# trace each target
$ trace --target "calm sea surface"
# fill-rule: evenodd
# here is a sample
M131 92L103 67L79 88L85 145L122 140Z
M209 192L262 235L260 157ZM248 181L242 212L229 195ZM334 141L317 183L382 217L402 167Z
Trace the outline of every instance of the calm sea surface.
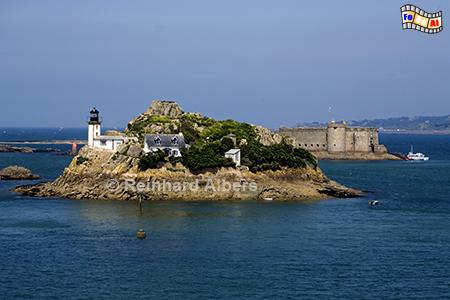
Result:
M140 217L135 203L108 201L26 198L8 191L22 182L0 182L0 299L204 299L215 298L238 299L450 299L450 136L382 135L381 140L393 151L407 152L411 144L432 158L426 163L397 162L322 162L321 167L332 178L347 185L369 191L367 198L330 200L307 203L271 203L251 202L145 203L144 216ZM71 158L49 153L24 154L0 153L0 167L15 164L26 166L47 180L57 178ZM0 140L26 140L72 138L85 138L85 129L71 132L56 129L22 130L0 129ZM150 236L144 241L135 239L135 231L143 227ZM380 200L380 206L372 207L366 203L371 199ZM68 149L70 145L60 145L62 149Z

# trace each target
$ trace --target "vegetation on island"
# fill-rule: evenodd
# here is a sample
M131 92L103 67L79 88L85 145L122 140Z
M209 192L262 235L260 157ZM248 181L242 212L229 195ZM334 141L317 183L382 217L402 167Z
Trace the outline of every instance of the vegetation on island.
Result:
M156 151L158 152L151 152L142 156L141 157L139 161L139 170L144 171L148 169L154 168L158 168L159 164L165 162L166 154L161 150Z
M192 171L197 171L222 167L234 167L232 160L224 157L225 152L236 147L241 148L241 164L248 167L253 172L268 170L278 170L285 167L292 168L317 167L317 161L311 153L303 149L295 148L284 140L280 143L267 146L260 143L255 127L249 124L232 120L219 121L193 113L185 113L174 118L163 115L142 115L128 125L127 134L138 137L142 141L146 133L158 133L175 134L182 133L189 148L181 149L182 157L178 158L169 158L161 151L146 154L141 157L139 169L144 170L158 167L164 162L180 162ZM235 145L233 139L226 137L230 134L234 135L238 145Z
M88 161L89 159L86 158L82 156L78 156L76 160L76 164L79 165L80 165Z

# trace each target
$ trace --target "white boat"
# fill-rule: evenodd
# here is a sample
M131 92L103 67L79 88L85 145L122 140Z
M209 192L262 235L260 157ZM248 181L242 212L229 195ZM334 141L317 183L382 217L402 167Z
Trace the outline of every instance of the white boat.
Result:
M413 148L413 146L411 146L411 150L408 154L407 156L408 160L417 161L428 161L429 159L429 157L427 157L422 153L414 153Z

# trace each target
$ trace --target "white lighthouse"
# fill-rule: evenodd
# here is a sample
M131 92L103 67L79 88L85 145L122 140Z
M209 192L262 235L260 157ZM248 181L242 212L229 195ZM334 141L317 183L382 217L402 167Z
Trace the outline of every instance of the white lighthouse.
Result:
M109 150L116 151L118 146L129 141L137 142L137 137L132 137L124 136L123 134L117 135L101 135L101 120L99 116L99 111L95 107L91 109L88 124L88 146L91 147L105 150Z
M94 107L90 110L90 115L88 123L88 146L93 147L94 147L94 139L99 138L101 133L101 121L99 118L99 111Z

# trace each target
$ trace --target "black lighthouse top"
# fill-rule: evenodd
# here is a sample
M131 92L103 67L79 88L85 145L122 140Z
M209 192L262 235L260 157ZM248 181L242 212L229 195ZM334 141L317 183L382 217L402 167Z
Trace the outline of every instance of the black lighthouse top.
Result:
M87 123L92 124L100 124L101 122L100 118L99 117L99 112L94 106L90 111L89 122Z

